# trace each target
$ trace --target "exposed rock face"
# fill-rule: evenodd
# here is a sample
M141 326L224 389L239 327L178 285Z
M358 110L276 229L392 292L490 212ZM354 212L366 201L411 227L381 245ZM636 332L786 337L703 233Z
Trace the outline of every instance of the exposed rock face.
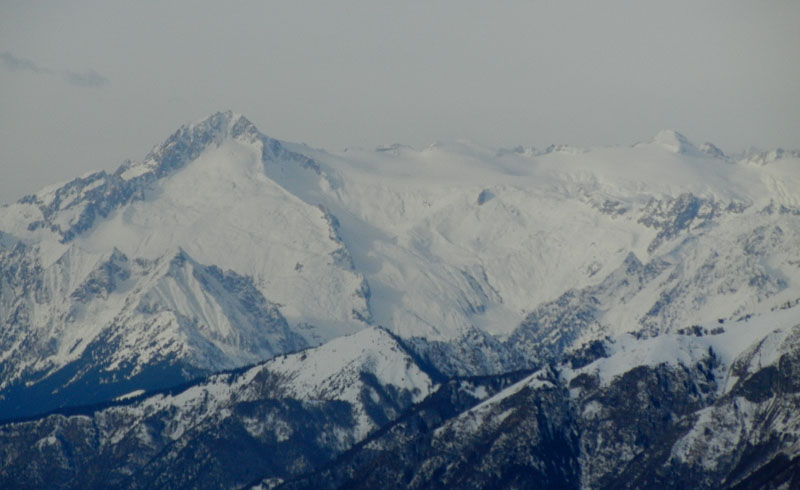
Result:
M691 365L665 363L635 367L609 380L592 371L598 366L567 356L559 366L543 369L492 398L445 419L428 414L446 412L447 403L432 401L446 392L437 393L412 416L399 421L339 458L336 463L307 477L289 481L279 488L424 488L681 488L795 488L800 480L800 413L797 409L800 400L794 375L799 366L797 343L800 327L795 328L783 338L779 350L784 352L773 366L752 369L752 358L768 355L757 346L726 368L711 348ZM731 375L739 378L728 392L722 386Z
M411 357L384 331L370 329L315 349L280 357L256 367L214 376L197 383L152 395L76 409L23 422L9 423L0 427L0 481L3 487L120 488L237 488L266 474L284 478L313 470L350 448L369 433L395 419L430 393L433 387L430 378L416 366Z
M0 335L8 349L0 370L4 374L0 413L7 418L39 413L70 405L100 402L145 386L151 389L165 388L214 371L254 362L284 352L299 350L307 345L303 338L291 330L276 306L267 300L254 285L251 278L197 263L182 250L172 258L158 261L130 260L116 249L107 259L101 261L67 297L64 304L58 304L59 286L51 287L53 276L66 276L70 267L67 255L48 270L24 261L17 268L9 267L8 272L18 271L24 278L6 282L5 287L17 289L8 296L18 303L9 322L15 328ZM85 336L70 336L65 330L79 330L82 323L93 321L95 312L105 309L113 315L100 333L88 330ZM66 356L69 360L62 364L25 364L33 354L38 358ZM30 311L50 310L46 328L36 330ZM162 346L155 340L165 335L180 340ZM60 345L51 339L60 335L70 338L70 346ZM25 284L40 284L38 290ZM124 301L120 301L120 291L125 291ZM18 345L20 338L30 345ZM130 283L139 285L133 292ZM6 260L14 260L13 253Z
M428 374L413 360L419 358L385 331L366 331L337 343L280 358L252 368L214 377L184 388L1 426L0 481L11 488L52 484L66 488L238 488L244 485L295 489L326 488L596 488L793 488L800 477L800 386L796 380L800 365L800 325L776 330L730 361L714 349L726 346L726 335L671 335L641 340L628 336L586 346L537 371L468 378L442 378L441 373ZM331 365L331 355L343 357L334 363L342 368L320 376L319 363ZM630 369L623 363L632 357L651 360Z

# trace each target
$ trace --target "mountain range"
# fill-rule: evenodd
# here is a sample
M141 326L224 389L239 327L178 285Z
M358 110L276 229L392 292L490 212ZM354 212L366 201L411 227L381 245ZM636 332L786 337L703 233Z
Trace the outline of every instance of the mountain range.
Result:
M225 112L180 128L139 162L127 162L114 172L95 172L44 189L0 209L0 487L77 488L547 488L800 488L800 153L782 150L729 155L710 143L698 146L673 130L631 147L493 149L467 142L439 143L420 150L397 144L334 153L267 137L242 115Z

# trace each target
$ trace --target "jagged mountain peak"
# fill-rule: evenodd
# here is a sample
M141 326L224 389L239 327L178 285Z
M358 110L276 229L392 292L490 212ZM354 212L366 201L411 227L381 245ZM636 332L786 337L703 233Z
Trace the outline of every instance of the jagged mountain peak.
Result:
M176 131L176 134L193 134L206 133L224 137L229 136L237 137L243 133L252 130L257 130L252 122L242 114L231 110L215 112L207 117L184 125Z
M202 120L183 125L163 142L152 149L141 162L126 161L115 172L100 171L86 174L65 183L48 186L36 193L24 197L8 209L1 224L13 237L34 241L53 236L63 243L67 243L93 229L98 221L133 203L148 200L161 193L157 189L166 180L181 173L204 155L208 156L206 178L217 184L237 178L243 183L253 182L268 174L273 181L291 191L292 185L305 180L316 181L322 174L320 167L311 159L287 148L283 143L261 133L250 120L238 113L227 111L215 113ZM193 188L176 189L182 193L192 193ZM237 189L234 183L228 190Z
M787 150L780 148L770 150L768 151L764 151L757 149L752 149L747 151L741 155L740 160L742 162L756 166L762 166L783 161L797 160L800 159L800 150Z
M313 188L324 175L313 160L260 133L248 118L229 110L181 127L139 163L124 165L115 173L95 172L49 188L0 210L0 320L14 328L0 329L0 351L6 352L0 381L14 382L35 375L46 380L35 387L48 394L48 376L62 376L78 367L92 376L111 372L128 390L156 366L169 370L171 383L204 372L241 366L362 329L369 323L368 288L362 275L353 268L348 251L331 226L337 219L297 195L297 187ZM73 376L81 383L93 380L81 374ZM26 246L17 253L10 249L16 242Z
M216 112L203 120L183 125L162 143L156 146L141 163L123 165L114 174L128 180L147 174L152 174L156 177L161 177L179 169L196 158L211 145L219 146L226 138L236 138L249 137L250 141L260 138L268 139L258 131L254 124L242 115L232 111Z
M710 156L718 158L727 160L727 156L722 150L712 143L706 142L700 146L699 150L704 153Z
M671 152L684 154L691 153L695 153L699 151L698 149L689 139L679 132L673 129L660 130L653 138L651 142L657 144Z

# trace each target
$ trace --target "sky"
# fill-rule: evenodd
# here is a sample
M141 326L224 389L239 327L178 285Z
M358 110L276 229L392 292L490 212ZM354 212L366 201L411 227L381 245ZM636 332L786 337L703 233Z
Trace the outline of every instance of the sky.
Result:
M583 146L628 145L648 140L661 129L676 129L698 144L709 140L731 154L751 147L800 149L800 3L795 0L629 0L494 0L372 0L186 1L0 0L0 203L11 202L46 185L100 169L113 170L126 159L137 161L180 126L228 108L245 115L266 135L333 151L401 142L419 148L436 141L468 140L492 147L561 144Z

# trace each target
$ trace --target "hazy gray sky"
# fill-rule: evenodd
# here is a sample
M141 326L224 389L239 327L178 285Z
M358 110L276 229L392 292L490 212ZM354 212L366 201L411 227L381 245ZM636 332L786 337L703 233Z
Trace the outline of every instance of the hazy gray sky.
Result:
M0 202L10 202L41 187L95 169L115 169L126 157L137 161L182 124L228 108L243 113L269 136L331 149L401 142L419 147L437 140L468 139L491 146L562 143L578 145L633 144L665 128L678 129L695 142L711 141L730 153L752 146L800 148L800 2L795 0L545 1L534 0L278 1L50 1L0 0Z

